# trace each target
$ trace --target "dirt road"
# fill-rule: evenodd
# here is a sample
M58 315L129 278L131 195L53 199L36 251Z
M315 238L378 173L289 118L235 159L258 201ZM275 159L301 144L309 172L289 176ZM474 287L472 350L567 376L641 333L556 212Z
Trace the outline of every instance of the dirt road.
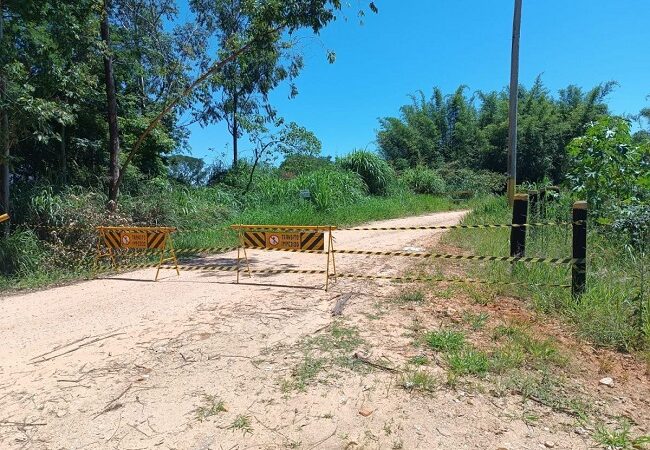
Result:
M133 449L355 448L539 448L550 441L563 443L557 448L588 448L592 441L574 432L569 418L544 410L546 426L532 427L522 419L520 400L508 397L494 399L486 394L441 389L433 395L412 394L398 386L400 374L361 363L351 369L349 356L357 352L394 369L416 354L407 332L420 317L418 311L390 307L389 298L404 289L385 281L339 280L328 293L323 292L324 276L287 274L255 277L237 286L232 273L183 272L180 277L167 270L159 282L152 282L153 268L43 291L0 298L0 447L49 449L106 448ZM336 248L390 250L435 246L439 232L415 230L398 232L342 231L336 233ZM338 272L395 275L406 269L406 259L337 254ZM324 268L325 255L252 251L250 256L254 268ZM450 212L375 223L379 226L451 225L458 222L465 212ZM341 294L352 294L341 318L332 318L331 309ZM204 260L231 263L235 253L212 256Z

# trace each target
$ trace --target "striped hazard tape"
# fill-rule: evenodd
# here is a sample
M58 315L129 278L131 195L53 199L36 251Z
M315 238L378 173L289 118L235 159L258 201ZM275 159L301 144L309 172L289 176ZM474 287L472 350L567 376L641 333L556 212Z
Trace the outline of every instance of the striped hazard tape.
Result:
M200 253L223 253L237 250L237 249L243 247L205 247L201 248L179 248L175 249L176 255L188 255ZM303 253L311 253L324 254L328 252L322 250L311 250L293 249L271 248L267 249L262 247L245 247L248 249L260 249L270 251L296 252ZM134 256L138 256L155 255L161 253L158 251L144 251L140 252L131 252L127 255Z
M331 277L338 278L365 279L378 279L394 281L409 282L417 281L430 282L468 283L472 283L494 285L512 285L538 287L553 287L570 288L571 284L555 284L537 283L515 282L506 282L483 280L467 278L468 279L453 278L431 277L405 276L388 276L374 275L352 274L336 274Z
M553 258L531 257L509 257L493 256L471 255L458 255L396 251L375 251L355 250L333 249L331 253L369 255L388 256L405 256L410 257L433 258L460 260L502 261L513 262L529 262L538 263L561 264L572 264L583 263L585 259L567 258Z
M455 229L477 229L500 228L516 228L525 227L548 226L558 226L584 223L584 221L578 221L574 222L541 222L522 224L488 224L466 225L456 225L424 226L402 227L363 227L343 228L340 230L353 231L378 231L401 230L434 230L438 229L442 230Z
M279 274L283 273L302 274L325 274L326 270L296 269L251 269L250 268L250 273L263 274ZM216 271L235 272L238 270L237 266L205 265L179 265L178 268L183 271ZM128 264L124 265L116 266L115 270L138 269L156 267L158 267L158 264ZM170 269L175 270L175 266L163 265L162 264L161 269ZM240 265L239 271L248 273L249 270Z
M403 282L435 282L462 283L494 285L504 285L538 287L550 287L571 288L570 284L535 283L517 282L506 282L474 279L470 278L463 279L459 278L430 277L424 276L388 276L343 273L329 276L332 278L345 278L352 279L383 280ZM249 273L258 274L281 274L285 273L296 274L325 274L326 270L296 269L251 269ZM237 266L204 265L198 266L179 265L178 268L183 271L212 271L237 272ZM158 264L130 264L115 267L116 271L131 269L138 269L158 267ZM174 266L162 265L160 269L175 269ZM239 272L248 273L247 269L240 267ZM107 271L112 270L108 267Z

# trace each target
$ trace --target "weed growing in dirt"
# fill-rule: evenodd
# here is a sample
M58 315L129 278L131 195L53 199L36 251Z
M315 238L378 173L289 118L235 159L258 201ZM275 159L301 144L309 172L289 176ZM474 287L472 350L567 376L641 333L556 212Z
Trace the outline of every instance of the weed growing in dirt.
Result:
M601 423L596 425L596 429L593 437L596 442L609 449L624 450L629 450L646 448L646 444L650 444L650 436L645 435L633 438L630 433L631 425L629 421L622 419L619 423L617 427L613 429L609 429L606 425Z
M518 368L522 366L525 360L526 356L521 348L514 346L504 346L493 351L490 356L490 371L496 373L502 374L512 369Z
M464 323L468 324L475 332L484 328L489 318L489 314L484 312L474 313L470 311L465 311L462 318Z
M488 371L490 367L490 361L488 355L484 352L468 346L467 347L448 353L445 357L448 368L452 375L456 376L473 375L485 375Z
M495 328L493 334L494 340L498 341L505 337L506 342L501 357L518 355L520 353L525 354L525 362L532 367L539 368L544 368L550 364L558 366L564 366L567 362L567 358L560 353L555 343L552 339L537 339L531 336L524 328L524 326L516 324L510 324L506 325L500 325Z
M400 386L409 391L417 391L430 393L434 391L438 383L436 377L427 371L425 370L420 369L408 371L402 375L400 382Z
M202 422L208 418L216 415L222 412L226 412L227 410L223 401L211 395L204 395L204 400L205 404L201 406L196 409L196 416L198 421Z
M356 328L347 326L341 321L336 321L329 328L329 332L306 339L303 344L304 348L308 350L316 350L329 353L340 351L347 352L354 350L363 343Z
M418 355L413 357L408 360L408 364L416 366L420 366L427 365L430 363L429 358L423 355Z
M307 355L302 362L293 372L294 388L298 390L305 390L307 385L316 378L323 367L324 359L320 358L315 358L309 355Z
M414 303L421 304L424 302L425 298L424 294L418 290L413 291L403 291L397 295L394 301L399 304L405 304Z
M513 392L517 392L525 399L531 399L538 403L542 404L551 408L556 411L576 416L582 419L586 419L588 413L592 409L588 402L581 398L576 396L570 396L566 394L566 387L562 380L555 377L546 371L544 371L539 374L523 373L515 373L508 381L509 389Z
M280 387L283 392L287 393L293 390L304 391L308 385L317 380L320 373L329 367L340 367L355 370L368 370L367 366L359 364L353 356L353 351L365 343L356 328L347 326L341 321L336 321L329 327L325 333L307 338L299 344L303 351L303 358L299 365L292 371L291 379L285 379L280 382Z
M459 331L448 329L444 329L439 331L431 331L425 334L423 339L430 348L437 351L442 351L446 352L459 350L465 346L465 334Z
M232 424L228 428L234 431L237 430L241 430L245 436L246 433L252 433L253 430L250 416L239 414L241 415L237 415Z

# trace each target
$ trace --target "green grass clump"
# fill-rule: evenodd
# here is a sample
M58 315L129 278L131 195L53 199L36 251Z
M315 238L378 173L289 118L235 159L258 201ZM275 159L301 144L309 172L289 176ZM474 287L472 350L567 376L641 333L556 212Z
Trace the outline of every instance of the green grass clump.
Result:
M402 375L400 382L400 385L407 390L415 390L423 392L433 392L438 384L437 378L426 370L412 370L414 371L409 371Z
M242 431L244 435L248 433L252 433L253 429L252 426L252 422L250 416L242 415L241 414L236 417L232 423L228 428L234 431L238 430Z
M501 355L507 360L507 355L513 356L521 354L523 358L521 362L526 362L530 365L537 368L546 367L549 363L558 366L564 366L567 362L567 358L561 354L555 342L552 338L540 339L535 338L528 333L523 327L515 324L496 326L493 333L494 340L506 339L506 343L504 347L505 354Z
M409 289L408 291L404 291L398 294L395 299L395 302L401 304L416 303L420 304L424 302L425 298L424 294L418 290L413 291Z
M319 380L319 375L329 368L336 367L359 371L369 370L367 366L360 364L354 357L353 352L365 343L355 327L346 326L342 321L337 321L331 325L325 333L306 338L299 344L303 353L302 361L293 369L291 378L281 380L280 387L283 392L287 393L293 390L304 391L311 384Z
M375 153L362 150L357 150L339 159L337 162L340 167L344 169L358 174L367 186L370 193L376 195L386 195L394 178L393 170L388 162Z
M307 385L314 381L324 366L325 360L322 358L317 358L310 355L307 355L299 366L295 368L292 374L293 379L293 383L292 387L297 390L304 391Z
M413 192L421 194L436 194L445 193L447 189L445 182L439 174L435 170L419 166L415 168L405 170L402 175L402 179Z
M227 412L225 405L223 401L211 395L204 395L204 404L197 408L196 412L197 420L202 422L208 418L216 415L222 412Z
M490 360L488 354L482 351L470 347L466 347L446 354L445 358L448 368L452 375L456 376L473 375L485 375L490 368Z
M476 331L480 330L484 328L489 318L489 314L484 312L477 313L473 313L467 310L463 315L463 320L466 324L470 325L473 330Z
M631 425L629 421L623 419L616 428L612 429L601 423L597 424L595 432L593 436L594 440L601 445L609 449L624 450L630 450L647 448L647 444L650 444L650 436L646 435L635 437L631 436Z
M418 355L409 359L408 362L410 364L416 366L428 365L429 363L429 358L423 355Z
M459 331L448 329L437 331L431 331L425 334L423 339L430 348L437 351L447 352L461 350L465 345L465 334Z

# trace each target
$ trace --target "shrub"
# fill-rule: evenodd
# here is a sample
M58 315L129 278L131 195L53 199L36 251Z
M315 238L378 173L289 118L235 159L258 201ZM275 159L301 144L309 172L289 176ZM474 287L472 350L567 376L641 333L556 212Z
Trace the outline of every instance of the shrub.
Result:
M620 205L646 204L650 197L650 143L644 141L639 145L634 145L630 132L630 123L625 119L606 116L589 125L584 136L575 138L568 144L567 149L572 159L572 165L568 178L572 183L574 191L588 199L591 211L602 216L606 216Z
M314 171L332 166L332 162L330 157L324 157L308 155L289 155L284 159L279 168L283 173L289 176L294 176L314 172Z
M361 200L365 194L365 186L360 176L355 173L345 171L328 169L322 169L305 175L300 176L290 182L292 193L297 197L300 190L309 190L311 200L317 209L324 210L337 206L353 204Z
M0 273L7 275L14 275L25 276L37 271L42 263L44 252L35 233L29 230L14 231L7 239L0 239Z
M348 155L338 160L338 163L341 168L357 173L362 179L368 188L369 192L374 195L386 195L390 185L394 178L393 170L387 162L375 153L361 150L356 150Z
M425 167L419 166L413 169L408 169L402 174L402 178L412 192L419 194L439 194L446 191L446 183L436 171Z
M460 168L450 165L442 168L439 172L446 184L449 191L454 192L470 192L474 194L487 194L504 192L506 176L486 170L474 170L466 168Z

